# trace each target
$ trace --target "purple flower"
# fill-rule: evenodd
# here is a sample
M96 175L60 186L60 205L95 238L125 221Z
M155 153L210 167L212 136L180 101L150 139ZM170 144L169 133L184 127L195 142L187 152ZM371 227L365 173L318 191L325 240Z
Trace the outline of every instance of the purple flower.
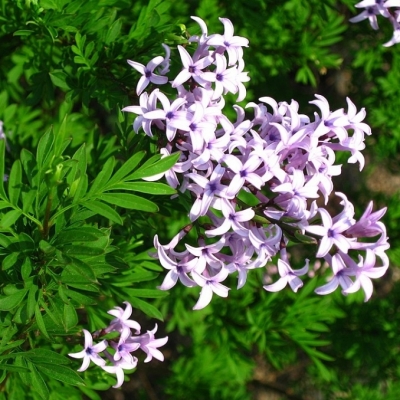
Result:
M227 65L226 58L219 54L215 54L216 62L216 70L213 72L205 72L202 76L203 79L208 82L214 82L215 84L213 99L217 99L228 92L237 93L238 89L237 79L238 71L236 67L234 67L227 69Z
M129 302L125 301L124 303L126 307L124 311L121 307L116 307L112 310L108 311L108 314L115 316L116 318L112 320L109 326L105 331L107 332L116 331L121 332L121 337L127 338L131 333L130 329L135 329L137 335L139 334L141 329L140 325L135 320L128 320L132 313L132 307Z
M228 53L229 59L229 65L234 65L237 61L243 57L243 51L242 47L248 47L249 40L245 38L233 35L234 29L232 22L226 18L218 18L223 23L224 27L224 35L215 34L210 37L207 42L208 45L216 47L220 47Z
M205 245L204 241L202 241L203 246L199 247L195 247L185 244L186 247L190 253L199 258L195 268L195 271L200 274L205 270L207 265L211 266L210 267L218 270L223 267L223 262L213 254L218 254L225 245L225 238L223 237L217 242L209 245Z
M189 131L189 117L186 111L182 110L178 110L186 103L186 99L178 98L171 103L169 101L167 96L157 90L156 95L160 101L164 109L159 109L145 113L143 116L145 119L152 120L166 120L166 135L169 141L171 141L174 139L177 128L185 131Z
M117 384L111 387L116 388L117 388L121 387L124 381L124 370L130 370L135 368L137 364L137 358L135 363L130 363L123 360L115 361L114 361L112 366L105 366L107 365L102 366L102 369L109 373L111 373L116 374L117 380Z
M355 5L355 7L360 8L367 8L355 17L352 18L348 21L356 23L363 20L368 18L371 26L373 29L377 30L379 29L376 16L381 15L389 19L390 14L386 7L386 2L383 6L383 0L363 0Z
M180 85L192 78L198 83L202 85L206 83L202 78L203 73L203 69L207 67L212 63L212 59L208 56L195 61L192 58L184 47L178 45L178 49L180 54L183 67L183 69L177 76L173 82L171 87L175 88Z
M322 218L323 226L318 226L314 225L306 227L306 231L317 235L322 237L318 251L316 255L318 257L324 257L335 244L339 250L340 250L344 253L347 253L350 247L350 242L342 233L348 229L351 225L348 218L340 219L334 223L331 217L327 211L323 208L319 208L318 210Z
M221 184L221 180L225 172L225 168L222 167L218 164L213 171L209 180L203 176L193 173L187 174L187 177L193 180L199 186L203 189L201 194L201 198L198 200L197 208L195 202L190 212L190 217L191 221L195 221L198 217L206 215L207 212L215 196L228 199L234 197L227 194L227 186ZM195 209L198 212L194 212Z
M196 272L192 272L192 276L195 281L202 289L197 303L193 308L193 310L198 310L203 308L207 306L210 302L214 293L221 297L227 297L228 295L229 288L228 288L220 283L226 279L229 274L229 270L225 268L221 268L221 269L216 275L212 276L209 275L205 269L202 276Z
M198 262L198 259L193 257L189 254L181 259L183 260L175 260L168 256L163 247L160 246L158 249L158 253L161 265L165 268L170 270L164 279L163 283L158 288L162 290L168 290L172 288L176 284L179 279L184 286L191 287L196 286L195 282L190 279L187 274L193 270Z
M262 159L255 155L250 155L244 163L237 157L232 155L227 155L224 159L224 161L233 173L230 185L228 190L227 195L231 197L235 196L242 188L246 181L255 187L260 190L264 183L260 175L256 171L262 163Z
M309 264L309 260L306 260L306 265L302 268L298 270L293 270L287 262L279 258L278 263L278 268L279 274L281 278L276 282L270 285L263 286L265 290L273 292L279 291L286 287L288 283L294 292L297 292L299 288L303 286L303 282L297 277L304 275L308 272Z
M334 273L333 278L326 284L316 289L315 292L320 295L326 295L333 292L340 285L343 290L347 289L354 283L348 276L354 276L354 272L351 268L347 268L340 254L337 252L334 256L326 255L325 258L331 266Z
M112 346L116 351L114 355L114 360L117 361L121 360L121 359L127 363L132 365L136 365L137 361L137 358L132 356L130 353L138 349L141 346L137 343L128 343L127 341L128 337L126 337L126 338L121 335L120 339L118 343L112 342L111 343Z
M79 359L79 358L83 358L82 366L78 370L79 372L83 372L89 367L90 361L94 362L97 366L104 366L106 361L97 354L103 352L107 346L107 342L104 340L94 346L92 336L89 331L83 329L85 340L84 349L77 353L73 353L67 354L71 357Z
M137 86L137 95L140 95L145 88L147 87L150 82L159 85L164 84L168 82L168 78L164 76L160 76L153 73L154 69L164 62L164 58L160 56L154 58L145 66L139 63L134 61L128 60L128 64L130 65L143 75L139 80Z
M364 291L365 295L364 301L367 302L372 295L373 287L371 279L379 278L383 276L387 270L387 265L376 267L376 257L375 253L371 250L367 248L365 262L361 256L359 258L359 262L358 267L355 263L348 255L344 255L345 261L352 266L354 273L356 277L355 281L352 286L346 288L343 292L347 294L357 292L361 287Z
M146 363L151 361L153 357L160 361L164 361L164 357L162 353L157 348L166 344L168 340L168 337L161 338L156 340L154 335L158 327L156 323L154 330L147 331L147 333L139 336L132 336L128 338L126 342L132 344L139 344L141 350L145 352L148 355L144 361Z
M141 106L128 106L123 108L122 111L131 112L138 115L135 119L133 125L133 129L137 134L141 126L146 134L151 137L153 136L151 129L152 120L144 117L147 112L152 111L156 109L156 101L157 103L156 91L153 91L149 96L146 92L141 95L139 101ZM161 122L161 126L159 123L159 128L164 128L164 126Z
M223 199L221 201L222 212L225 218L220 226L211 230L205 231L205 234L210 237L211 236L218 236L223 234L227 232L232 228L234 232L235 232L241 236L248 236L248 229L241 224L241 222L249 221L253 218L255 214L254 210L250 208L240 211L235 211L235 209L231 203L227 200Z

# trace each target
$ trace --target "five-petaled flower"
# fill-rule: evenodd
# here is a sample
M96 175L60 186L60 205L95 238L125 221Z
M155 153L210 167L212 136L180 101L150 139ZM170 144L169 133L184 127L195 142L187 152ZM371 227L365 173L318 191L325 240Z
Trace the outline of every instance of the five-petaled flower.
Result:
M85 340L84 349L77 353L70 353L69 356L75 358L83 358L82 366L77 370L80 372L85 371L89 366L91 360L94 363L99 366L104 366L106 363L104 359L100 357L98 353L103 352L107 347L107 341L103 339L100 343L93 345L93 339L91 334L88 330L83 329Z

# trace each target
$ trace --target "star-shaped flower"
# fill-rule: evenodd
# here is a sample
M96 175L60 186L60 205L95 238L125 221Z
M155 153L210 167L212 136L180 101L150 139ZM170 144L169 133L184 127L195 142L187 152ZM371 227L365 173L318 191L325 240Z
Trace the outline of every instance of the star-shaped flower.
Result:
M85 344L83 350L77 353L70 353L69 356L75 358L80 359L78 358L83 358L82 366L78 370L79 372L83 372L89 367L90 361L94 362L97 366L105 366L105 360L98 355L105 350L107 346L107 342L108 341L104 340L94 346L92 336L89 331L83 329L85 340Z

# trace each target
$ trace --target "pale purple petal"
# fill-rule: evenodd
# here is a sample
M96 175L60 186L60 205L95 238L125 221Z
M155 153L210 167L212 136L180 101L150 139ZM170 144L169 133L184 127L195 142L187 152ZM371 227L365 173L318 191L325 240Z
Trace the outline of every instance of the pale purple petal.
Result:
M197 310L202 309L208 305L211 301L213 294L213 292L210 286L206 284L202 289L200 293L200 297L199 297L198 301L193 308L193 310Z

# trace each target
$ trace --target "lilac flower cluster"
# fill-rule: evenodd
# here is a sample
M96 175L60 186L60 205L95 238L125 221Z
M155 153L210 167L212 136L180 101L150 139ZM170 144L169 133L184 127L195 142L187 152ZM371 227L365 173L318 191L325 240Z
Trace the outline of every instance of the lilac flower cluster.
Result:
M84 329L83 331L85 339L84 349L77 353L73 353L69 354L70 357L83 359L82 366L77 370L81 372L86 370L89 366L91 361L109 373L116 374L117 384L112 387L117 388L121 386L124 380L124 370L131 370L137 367L138 358L130 354L139 349L145 352L147 356L144 362L146 363L155 358L163 362L164 356L157 348L166 344L168 337L156 339L154 335L157 330L157 323L154 329L144 334L140 335L141 327L138 322L129 319L132 312L132 305L128 302L123 302L126 306L125 310L119 307L117 307L107 312L115 317L107 328L96 332L92 336L91 333ZM96 344L93 344L93 337L97 338L105 335L111 332L118 332L120 337L116 340L103 340ZM112 355L107 349L109 346L112 350ZM131 329L136 332L133 336ZM99 355L103 354L106 360Z
M393 27L393 35L391 39L382 46L388 47L400 42L400 0L390 0L386 1L382 0L363 0L354 6L358 8L362 8L366 9L358 15L350 19L350 21L355 23L363 20L368 19L372 28L375 30L379 29L377 18L378 14L389 20ZM389 9L394 8L393 11Z
M300 113L297 101L277 102L268 96L260 98L261 103L250 103L246 106L254 116L248 119L242 106L234 105L236 120L232 123L224 114L224 95L228 93L238 94L237 101L243 100L247 92L243 83L250 80L244 70L243 47L248 47L248 40L234 35L233 25L228 19L220 18L225 28L224 34L208 35L207 26L200 18L192 17L200 26L202 34L188 39L197 46L190 55L188 47L177 46L183 68L170 83L177 92L176 98L171 100L156 87L147 93L144 89L150 84L167 84L166 78L171 51L166 45L166 57L156 57L146 66L130 62L142 74L137 87L140 105L126 107L122 110L137 114L133 126L137 133L141 128L148 136L153 136L153 130L168 140L161 150L163 156L179 151L181 155L177 164L166 173L148 178L156 181L164 175L169 185L190 196L192 203L189 216L192 223L180 231L169 244L161 245L156 235L154 243L160 263L168 272L159 289L168 291L179 281L187 287L201 287L200 297L193 309L202 309L210 303L213 295L227 297L230 289L223 283L231 273L238 273L238 290L245 284L248 271L264 267L277 255L280 278L274 283L263 286L266 291L277 292L288 284L295 293L303 284L300 278L308 272L309 261L299 270L291 269L287 247L290 241L310 242L318 245L316 256L326 261L332 270L332 280L315 291L319 294L328 294L340 286L345 294L364 289L366 301L372 294L372 279L382 276L388 267L388 259L384 251L389 247L385 226L380 220L387 209L372 212L372 201L360 219L354 219L354 208L344 194L337 192L344 210L332 218L327 207L333 191L332 177L341 174L341 165L335 165L336 151L346 151L350 153L349 163L358 162L361 170L364 165L364 137L371 134L370 127L363 122L366 114L364 109L358 111L351 100L347 98L347 110L342 109L331 111L327 100L318 94L312 102L319 110L312 119ZM194 226L199 234L198 247L185 243L185 251L176 251L176 246ZM321 197L325 206L318 206L316 200Z

